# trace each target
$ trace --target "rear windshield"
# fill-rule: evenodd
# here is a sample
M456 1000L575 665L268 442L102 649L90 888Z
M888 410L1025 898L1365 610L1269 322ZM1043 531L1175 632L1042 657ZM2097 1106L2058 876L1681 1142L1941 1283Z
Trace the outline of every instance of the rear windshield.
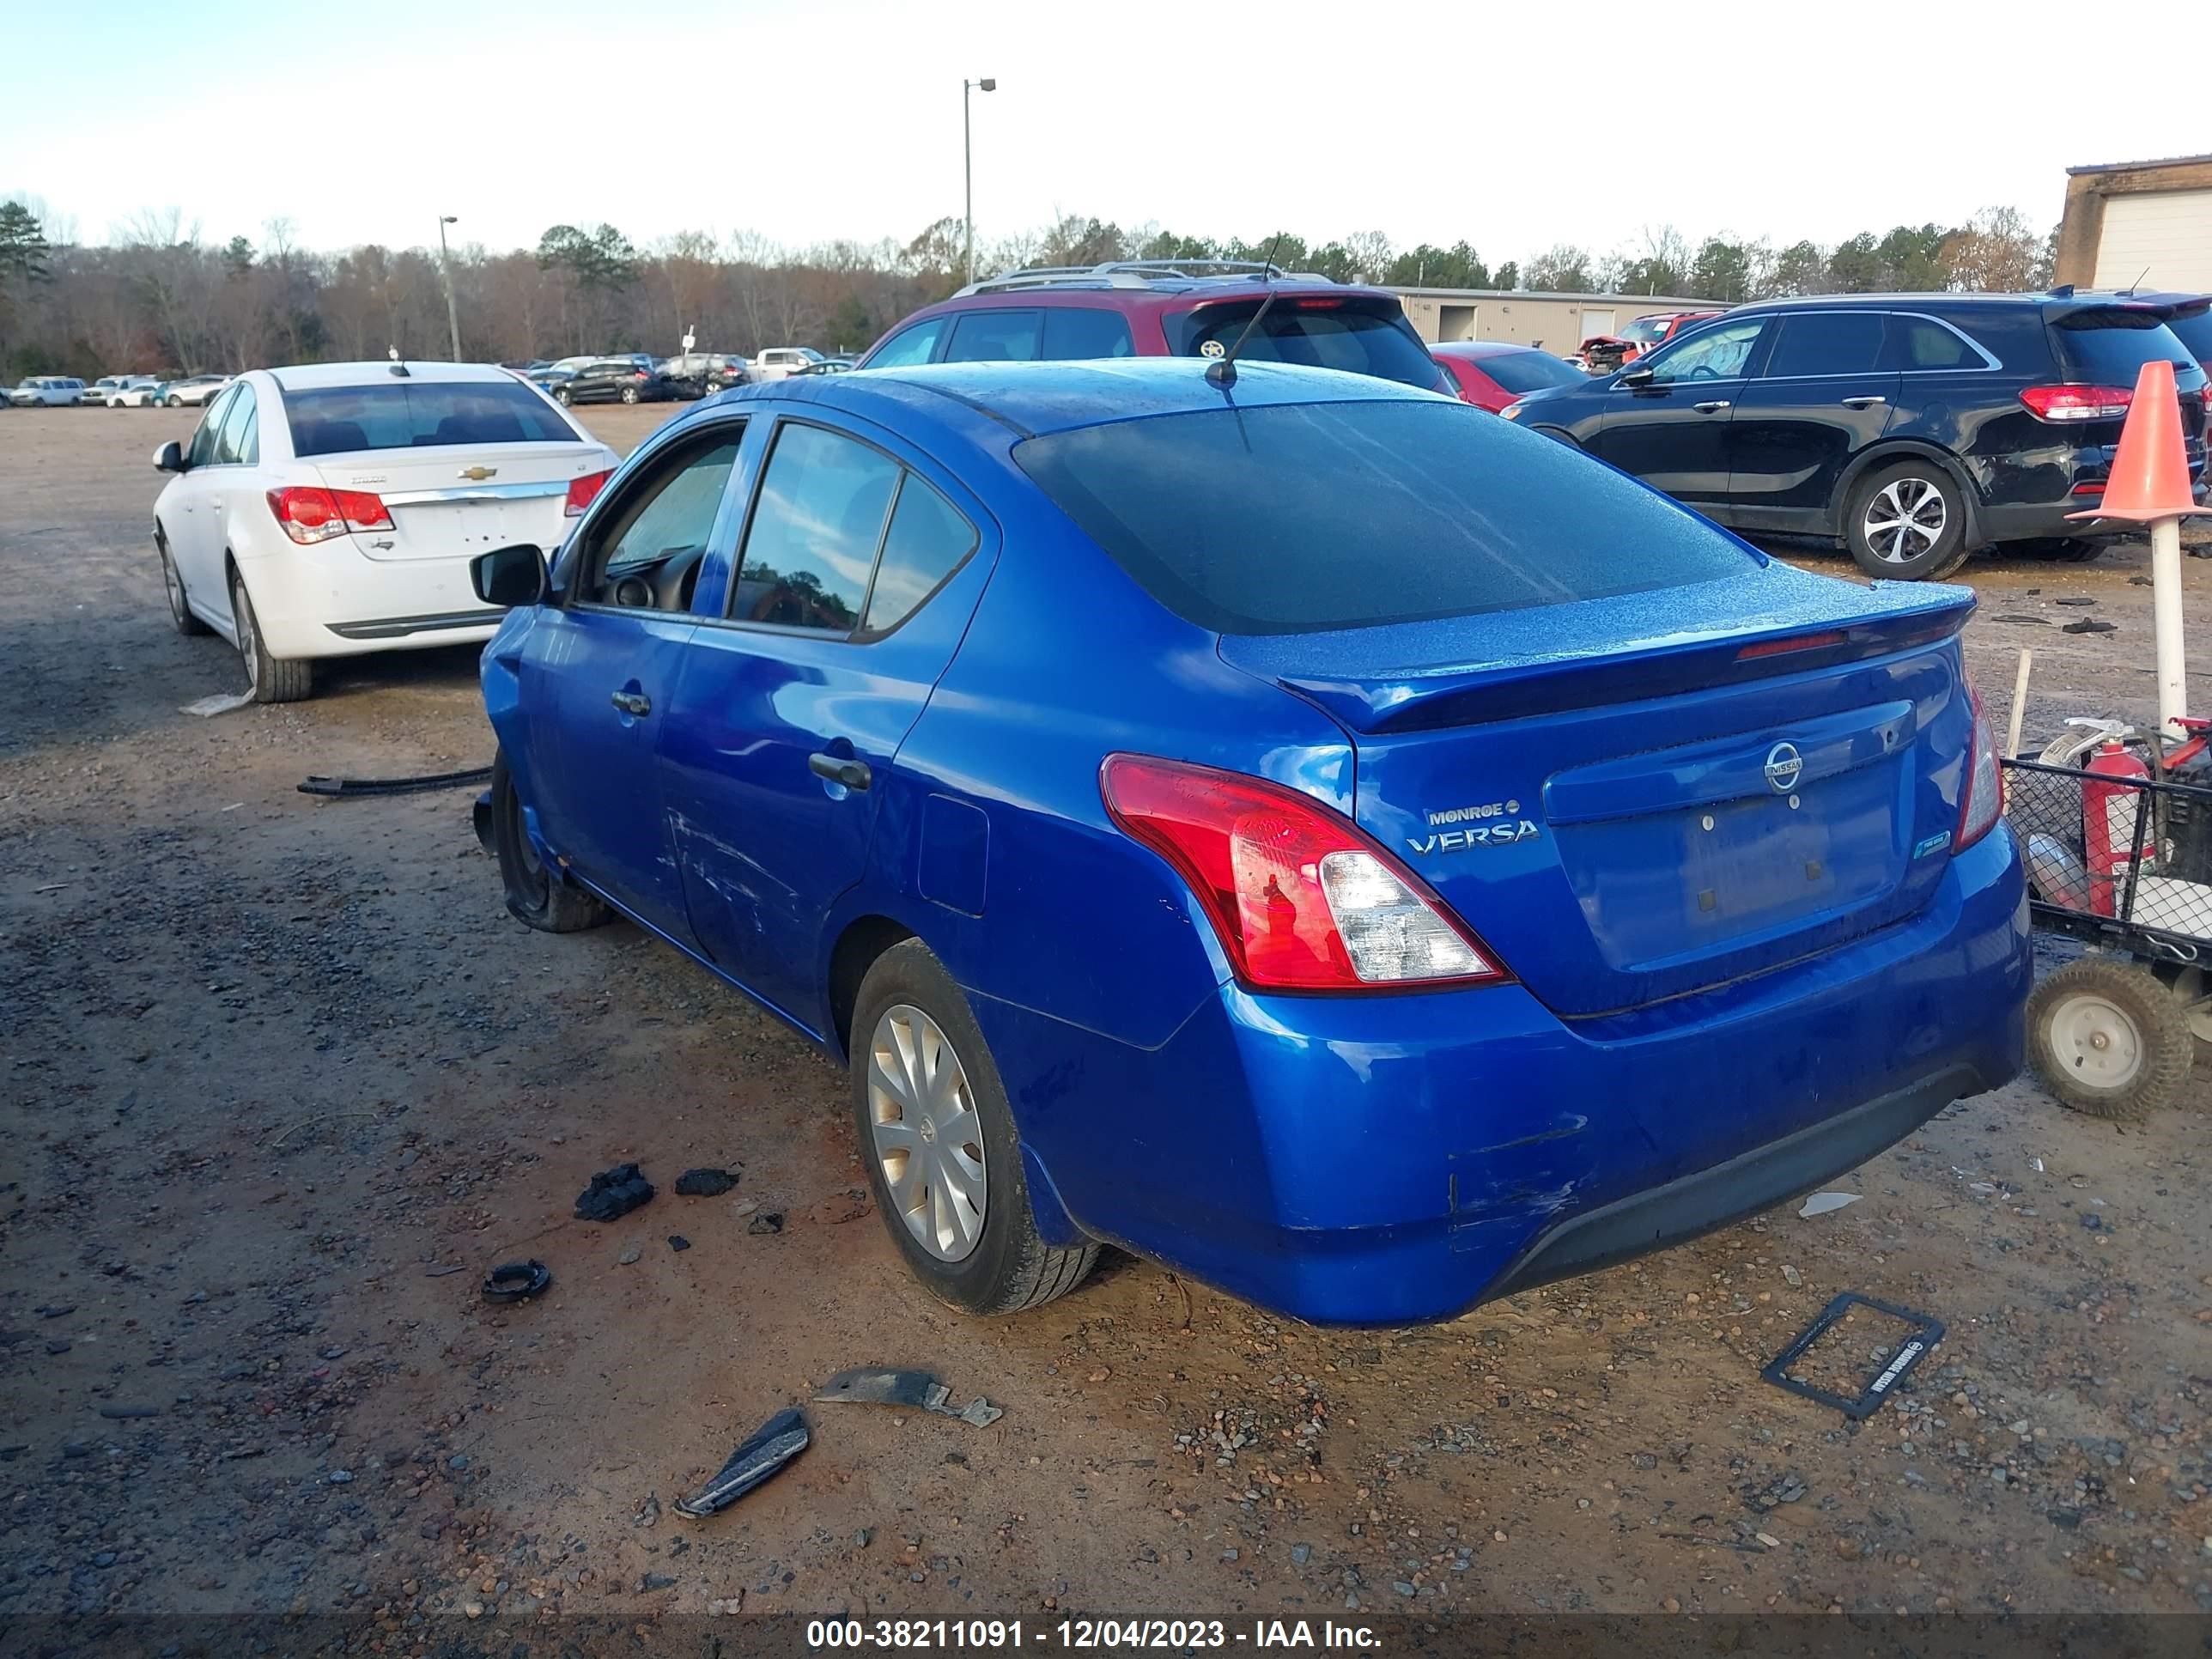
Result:
M1427 390L1439 387L1441 372L1394 303L1386 308L1332 297L1278 297L1238 352L1241 361L1289 362L1377 376ZM1209 305L1165 321L1176 351L1183 356L1218 356L1232 347L1262 302L1254 300ZM1208 353L1209 343L1221 349Z
M1013 452L1030 479L1161 603L1192 623L1221 633L1281 635L1539 606L1673 586L1748 573L1756 556L1705 522L1626 477L1464 404L1405 401L1224 409L1115 422L1029 440Z
M2196 360L2154 313L2113 309L2071 313L2057 319L2051 331L2054 349L2065 378L2070 381L2132 387L2143 364L2160 359L2181 366L2192 366Z
M283 393L296 455L301 458L360 451L526 441L582 441L579 436L536 392L517 381L407 384L397 380L389 385L287 390Z
M1654 341L1662 337L1671 319L1662 316L1636 319L1617 331L1614 337L1634 342Z
M1474 360L1474 366L1506 392L1522 393L1543 388L1589 384L1589 376L1549 353L1533 350L1500 353Z
M2199 364L2212 363L2212 307L2174 318L2166 325Z

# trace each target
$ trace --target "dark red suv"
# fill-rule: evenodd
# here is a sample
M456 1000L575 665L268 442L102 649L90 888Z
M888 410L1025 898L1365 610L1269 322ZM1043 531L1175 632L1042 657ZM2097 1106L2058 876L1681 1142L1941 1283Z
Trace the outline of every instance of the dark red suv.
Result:
M1273 294L1263 319L1243 344L1239 360L1292 362L1374 375L1426 389L1451 391L1393 295L1379 289L1337 283L1316 274L1284 271L1258 262L1135 260L1087 267L1028 269L976 283L907 318L873 346L857 366L863 370L947 362L1100 359L1141 356L1223 356Z

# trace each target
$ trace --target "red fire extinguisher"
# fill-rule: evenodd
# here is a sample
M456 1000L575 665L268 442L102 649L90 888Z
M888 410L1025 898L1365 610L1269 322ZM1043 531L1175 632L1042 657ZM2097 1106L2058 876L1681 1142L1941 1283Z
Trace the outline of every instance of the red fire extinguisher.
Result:
M2088 761L2082 792L2086 864L2089 875L2091 911L2103 916L2116 916L2116 885L2123 883L2137 846L2138 827L2148 793L2149 769L2143 761L2117 740L2108 739ZM2155 860L2156 846L2145 839L2141 863L2147 867Z

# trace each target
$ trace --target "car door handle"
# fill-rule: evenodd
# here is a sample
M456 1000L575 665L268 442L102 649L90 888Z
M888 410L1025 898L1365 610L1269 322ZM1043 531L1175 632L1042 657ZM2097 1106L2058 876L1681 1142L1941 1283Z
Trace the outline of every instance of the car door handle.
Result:
M1887 404L1887 397L1878 394L1868 394L1844 398L1842 401L1844 407L1853 409L1863 409Z
M1709 414L1728 410L1731 405L1728 400L1712 400L1694 404L1692 407L1694 410L1702 414Z
M854 791L866 791L871 787L872 779L871 769L865 762L817 751L809 756L808 763L811 771L823 779L837 783Z
M611 702L615 708L633 716L642 717L650 714L652 706L650 697L641 692L619 690L611 695Z

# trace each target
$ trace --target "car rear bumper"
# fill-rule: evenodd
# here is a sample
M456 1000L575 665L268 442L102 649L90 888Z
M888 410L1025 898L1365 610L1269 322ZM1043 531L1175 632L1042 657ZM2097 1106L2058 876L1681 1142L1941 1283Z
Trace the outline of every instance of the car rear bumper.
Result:
M1395 1324L1455 1316L1484 1300L1696 1236L1856 1167L1954 1099L1998 1086L2019 1070L2030 973L2025 885L2012 836L2002 830L1954 859L1932 903L1913 919L1793 967L1622 1015L1563 1023L1520 986L1367 999L1260 997L1228 985L1158 1050L1139 1050L1001 1003L975 1000L1048 1208L1055 1199L1075 1225L1284 1313L1324 1324Z
M370 560L352 546L348 537L305 548L289 544L264 557L240 559L263 637L272 654L280 659L318 658L480 643L492 636L505 612L480 604L472 594L468 558L385 561Z

